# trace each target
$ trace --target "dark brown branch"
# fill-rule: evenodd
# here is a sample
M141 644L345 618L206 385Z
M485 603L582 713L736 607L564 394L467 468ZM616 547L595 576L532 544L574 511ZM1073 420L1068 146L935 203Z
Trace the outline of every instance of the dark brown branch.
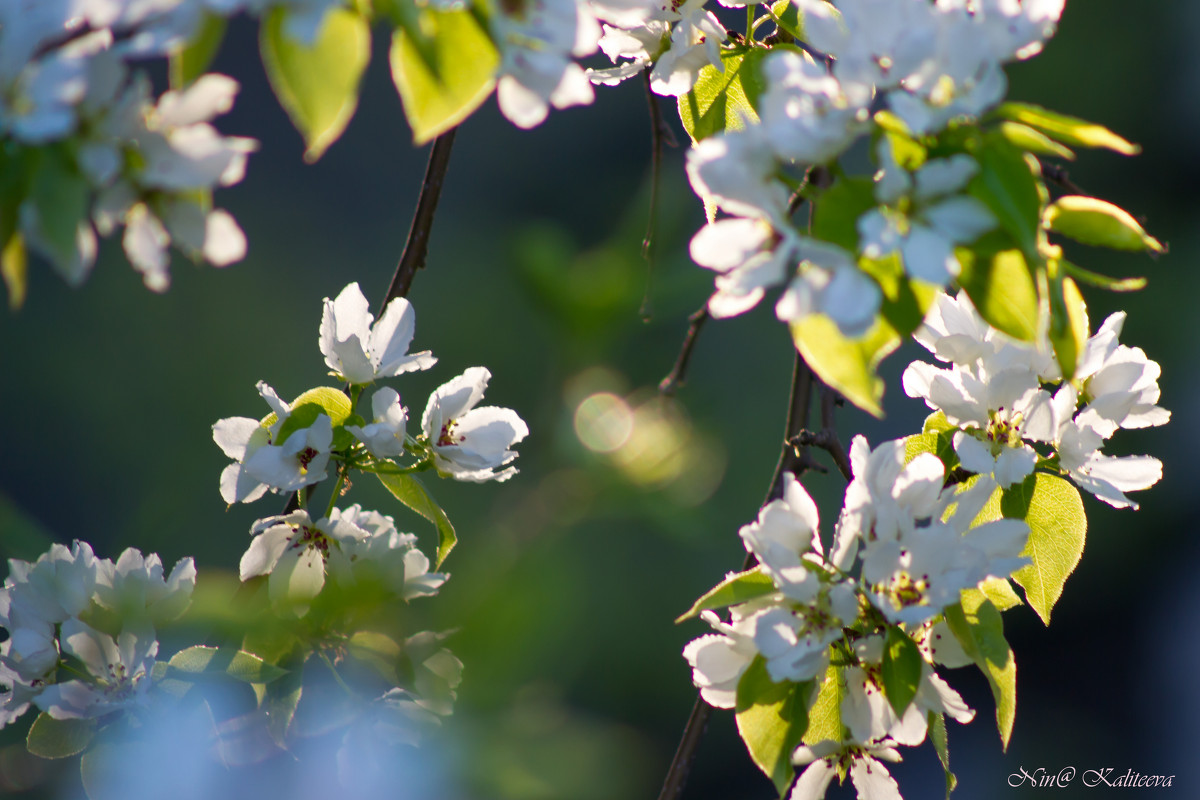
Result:
M1073 194L1082 195L1087 193L1072 181L1067 170L1060 165L1043 161L1040 162L1043 175L1050 181L1060 186Z
M673 396L679 387L685 384L687 371L699 332L710 318L707 304L689 316L689 327L682 347L676 362L671 371L659 384L659 391L664 395Z
M794 448L789 441L805 428L810 412L814 376L798 352L795 361L782 451L771 479L764 505L782 495L783 475L788 472L798 475L813 465L807 459L807 451ZM687 721L678 748L670 765L658 800L677 800L686 783L696 751L705 732L713 708L698 696ZM750 569L757 562L752 552L747 554L742 570Z
M828 386L822 385L821 389L822 405L822 434L825 442L820 446L829 453L845 480L849 481L853 479L852 467L846 452L837 435L835 416L835 407L840 404L840 398L837 392Z
M424 268L434 217L448 167L450 154L457 128L452 128L435 139L431 151L418 201L406 243L390 285L380 307L380 315L392 299L406 296L418 269Z

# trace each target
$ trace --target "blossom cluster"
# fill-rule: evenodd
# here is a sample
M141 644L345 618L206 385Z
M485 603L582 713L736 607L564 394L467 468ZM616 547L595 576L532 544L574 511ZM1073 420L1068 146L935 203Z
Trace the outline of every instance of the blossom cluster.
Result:
M798 2L807 43L824 61L792 49L774 48L761 62L766 88L753 107L758 117L739 130L728 130L696 142L687 159L692 187L711 209L722 209L730 217L710 222L693 239L690 252L697 263L718 273L709 309L715 318L737 315L755 306L770 287L785 287L775 312L782 321L795 322L815 313L826 314L849 338L865 334L879 310L883 294L874 279L859 269L859 259L879 260L897 254L909 278L944 288L961 270L953 249L972 242L999 224L986 205L964 190L981 169L972 154L951 151L918 165L897 162L890 139L880 135L880 108L893 129L918 138L943 132L956 118L975 117L1002 100L1006 86L1001 64L1035 54L1054 31L1064 3L958 2L840 0L836 7L822 0ZM875 205L857 218L857 243L823 241L797 231L790 221L790 199L797 187L794 171L831 164L867 133L876 137Z
M989 326L979 315L964 292L956 296L941 295L913 337L948 367L943 368L924 362L914 362L903 372L903 387L909 396L922 398L930 408L942 414L953 433L953 447L965 470L993 477L1003 488L1023 480L1040 464L1057 469L1084 490L1112 506L1138 508L1124 493L1148 488L1162 477L1162 463L1149 455L1109 457L1100 448L1118 430L1166 425L1171 413L1158 406L1160 367L1141 350L1118 343L1125 316L1122 311L1111 315L1085 343L1073 377L1065 381L1059 364L1049 346L1016 341ZM1033 443L1043 446L1045 454L1039 453Z
M148 72L132 64L169 55L194 36L207 15L222 7L230 14L246 3L155 2L66 0L0 3L0 162L6 171L27 177L9 184L8 191L27 183L28 191L3 198L16 210L15 225L25 244L46 258L70 284L79 284L87 275L97 258L97 234L107 237L123 227L123 249L150 289L163 292L169 284L169 247L172 243L189 257L223 267L243 258L247 249L243 232L229 212L212 206L211 190L241 182L248 154L258 148L253 139L220 135L210 122L230 110L238 90L237 81L215 73L155 97Z
M166 576L159 556L129 548L115 562L96 557L87 542L76 541L71 548L56 543L34 563L10 558L9 575L0 591L0 625L9 635L0 645L0 729L35 706L54 719L93 719L149 703L158 648L157 629L179 617L188 607L197 578L192 558L180 560Z
M511 448L527 436L529 428L513 410L479 405L492 374L484 367L474 367L436 389L430 396L421 420L422 432L413 437L407 431L409 413L392 387L375 388L371 395L369 419L352 413L352 402L340 389L320 388L303 393L294 403L284 402L270 386L260 381L257 389L272 412L261 420L242 417L223 418L213 426L213 439L233 461L219 479L222 497L229 503L251 502L271 491L290 493L325 480L331 456L342 467L393 473L435 469L439 474L466 482L506 481L518 470L510 464L518 454ZM357 283L350 283L334 300L325 299L318 344L332 375L349 383L348 395L356 401L364 389L378 380L432 367L437 361L429 351L408 353L415 331L415 310L405 298L392 299L379 320L375 320ZM416 461L400 468L393 459L409 455Z

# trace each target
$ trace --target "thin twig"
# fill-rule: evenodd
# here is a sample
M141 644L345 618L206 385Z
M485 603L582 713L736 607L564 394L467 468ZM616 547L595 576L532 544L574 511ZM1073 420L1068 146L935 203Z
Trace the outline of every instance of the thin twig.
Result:
M657 96L652 89L649 70L643 72L647 100L650 114L652 141L650 203L646 231L642 244L642 254L647 264L646 282L640 313L644 321L651 317L651 284L654 266L654 247L657 222L658 192L664 143L674 147L677 143L661 112Z
M782 494L783 476L787 471L799 474L810 465L805 460L806 451L797 452L788 442L805 427L810 412L813 375L798 352L795 360L783 447L768 489L764 505ZM683 731L678 748L670 765L658 800L676 800L684 788L694 758L713 709L701 698L697 698ZM752 552L748 553L742 569L749 569L757 562Z
M424 179L406 243L388 290L380 306L380 315L392 299L407 295L416 272L424 266L434 217L448 167L450 154L457 128L453 128L434 139Z
M676 362L671 371L659 384L659 391L664 395L673 396L679 387L684 386L686 379L686 374L699 332L710 318L707 304L689 316L689 327L685 337L684 342Z
M835 416L835 409L838 404L839 396L837 392L830 387L822 385L821 389L822 411L822 432L825 442L822 446L831 456L845 480L851 481L853 477L852 468L846 452L837 435Z
M1071 180L1068 171L1060 165L1043 161L1040 161L1043 175L1052 182L1075 194L1082 195L1087 193Z

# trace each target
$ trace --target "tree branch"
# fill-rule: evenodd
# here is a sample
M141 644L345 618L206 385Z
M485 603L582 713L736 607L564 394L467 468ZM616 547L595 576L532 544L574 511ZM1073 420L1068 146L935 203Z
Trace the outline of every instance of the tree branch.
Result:
M380 315L392 299L407 295L417 270L424 268L434 217L448 167L450 154L457 128L453 128L436 138L432 146L422 187L406 243L388 290L380 306Z
M689 317L689 327L682 347L676 362L671 371L659 384L659 390L663 395L672 396L676 393L677 389L685 384L687 371L697 338L704 325L710 318L707 303Z
M808 468L815 466L807 457L807 450L794 448L789 441L805 428L810 411L814 376L797 351L795 359L783 447L769 486L763 506L782 495L783 475L788 472L798 475ZM705 732L713 708L698 697L691 711L659 796L659 800L676 800L683 790L700 742ZM754 555L748 552L742 570L750 569L756 562Z

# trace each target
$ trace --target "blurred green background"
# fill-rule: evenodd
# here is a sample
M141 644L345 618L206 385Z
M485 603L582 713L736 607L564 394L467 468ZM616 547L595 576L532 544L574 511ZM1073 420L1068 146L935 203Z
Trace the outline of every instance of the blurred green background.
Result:
M712 277L688 260L686 244L704 217L682 174L683 148L669 149L661 174L657 262L650 273L639 251L648 208L650 129L642 85L633 80L526 133L504 121L491 101L459 131L428 260L410 295L419 316L414 347L434 349L437 367L395 383L415 418L430 390L473 364L493 370L488 402L518 409L531 428L510 484L431 486L458 527L461 543L445 566L453 576L436 600L418 602L431 627L459 630L449 644L466 665L458 711L447 727L460 752L454 796L530 800L655 797L695 694L680 651L705 626L671 620L744 557L735 531L756 514L778 452L792 361L790 341L767 304L740 318L708 325L677 403L658 400L653 389L675 360L688 315L706 301ZM42 265L34 271L25 309L1 315L0 555L36 558L45 540L86 539L109 558L128 545L160 553L166 565L192 554L202 571L234 569L253 519L278 511L273 499L225 510L216 483L227 460L211 440L211 424L221 417L264 413L253 384L265 379L287 398L325 379L316 337L322 300L356 279L374 305L385 290L406 234L427 155L413 147L377 40L359 111L342 140L312 167L264 80L251 23L234 25L214 67L240 79L243 90L221 130L262 140L244 183L217 197L239 219L251 242L247 261L220 271L176 261L169 293L149 294L112 241L85 287L71 291ZM1141 511L1117 511L1087 498L1089 545L1047 631L1028 608L1006 614L1006 629L1019 661L1019 712L1010 750L1001 754L986 686L972 669L947 675L979 712L974 724L950 728L951 756L963 798L1008 797L1008 776L1020 767L1174 774L1178 794L1197 787L1190 724L1200 710L1197 553L1193 451L1199 445L1196 323L1200 158L1200 5L1179 0L1132 5L1115 0L1073 0L1044 55L1010 68L1011 96L1103 123L1145 147L1139 158L1087 152L1067 168L1077 184L1132 211L1172 252L1159 260L1082 250L1072 260L1104 273L1149 276L1149 288L1134 297L1088 293L1094 327L1118 307L1130 312L1122 339L1163 363L1163 404L1176 415L1168 428L1118 435L1112 453L1153 453L1166 463L1163 482L1138 496ZM684 798L766 799L773 790L747 759L728 713L715 714ZM898 373L917 350L891 356L884 422L847 408L839 417L843 442L864 431L873 443L914 431L926 409L899 391ZM0 733L0 793L42 795L78 774L22 755L18 726ZM943 780L931 749L924 746L894 770L906 798L937 797ZM364 480L350 497L395 516L432 551L433 530ZM829 537L844 485L839 478L809 474ZM1085 793L1078 779L1055 797Z

